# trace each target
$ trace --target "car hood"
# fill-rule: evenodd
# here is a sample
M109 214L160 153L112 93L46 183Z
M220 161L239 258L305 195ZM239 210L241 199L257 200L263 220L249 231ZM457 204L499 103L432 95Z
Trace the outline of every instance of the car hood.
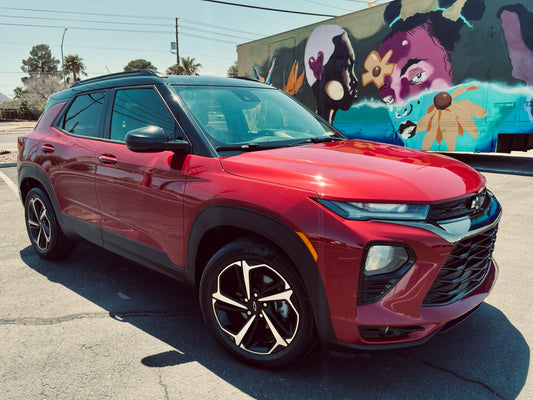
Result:
M449 157L437 154L418 151L391 145L355 140L341 141L244 153L236 156L221 159L222 166L228 173L240 176L313 191L321 197L333 200L350 200L420 202L434 202L463 196L480 190L485 184L484 177L468 166Z

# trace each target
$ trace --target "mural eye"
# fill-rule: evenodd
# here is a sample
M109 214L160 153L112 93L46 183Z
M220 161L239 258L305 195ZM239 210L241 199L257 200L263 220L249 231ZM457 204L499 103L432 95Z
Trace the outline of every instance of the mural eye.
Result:
M421 71L411 79L411 83L417 85L418 85L425 81L426 80L426 76L425 71Z

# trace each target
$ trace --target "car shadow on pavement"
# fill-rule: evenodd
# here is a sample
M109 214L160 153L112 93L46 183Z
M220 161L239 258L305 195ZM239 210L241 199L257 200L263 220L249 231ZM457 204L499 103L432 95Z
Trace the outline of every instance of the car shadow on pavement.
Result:
M207 332L203 324L196 295L187 287L105 251L81 243L70 256L60 261L41 260L29 246L20 252L22 260L31 268L53 282L60 284L108 311L110 318L132 325L171 346L174 350L153 354L148 353L139 362L141 368L169 368L191 362L197 362L244 393L256 399L344 399L348 398L395 399L491 399L512 399L518 396L526 381L530 360L530 350L523 336L497 308L485 304L473 315L451 331L437 335L425 345L414 348L374 352L338 353L318 348L307 358L299 363L272 370L255 369L237 362L216 345ZM180 379L186 379L181 371Z

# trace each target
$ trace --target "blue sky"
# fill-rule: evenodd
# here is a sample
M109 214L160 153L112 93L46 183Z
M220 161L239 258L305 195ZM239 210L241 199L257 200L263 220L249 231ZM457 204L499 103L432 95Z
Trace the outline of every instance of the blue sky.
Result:
M66 27L63 48L64 55L77 54L83 59L89 78L111 72L120 72L129 61L139 58L147 59L161 71L176 63L176 56L170 52L170 42L175 41L175 17L179 18L179 42L180 56L193 57L201 64L200 75L225 76L228 68L237 60L236 45L327 19L323 17L301 15L230 6L199 0L176 0L128 1L94 0L81 2L49 0L15 1L0 0L0 92L12 98L14 88L22 85L20 80L25 74L21 71L22 60L28 58L30 50L34 45L42 43L49 45L55 58L61 60L61 38ZM236 0L232 2L258 6L323 14L342 15L368 7L364 0L273 0L267 1ZM384 3L390 0L382 0L377 3Z

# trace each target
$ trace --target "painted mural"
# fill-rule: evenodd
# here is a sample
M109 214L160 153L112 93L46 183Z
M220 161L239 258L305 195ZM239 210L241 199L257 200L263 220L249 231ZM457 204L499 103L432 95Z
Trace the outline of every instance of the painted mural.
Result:
M239 69L252 69L254 78L274 84L296 97L334 125L347 136L396 144L411 148L427 150L479 152L526 150L533 147L533 3L529 1L478 0L397 0L384 5L330 20L324 23L279 35L273 43L269 38L239 46Z

